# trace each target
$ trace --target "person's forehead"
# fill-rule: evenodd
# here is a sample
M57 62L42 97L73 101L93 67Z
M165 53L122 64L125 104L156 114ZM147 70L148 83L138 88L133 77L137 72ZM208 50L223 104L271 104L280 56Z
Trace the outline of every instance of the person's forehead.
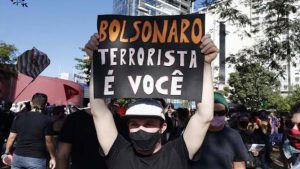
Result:
M300 117L300 112L296 112L298 113L294 113L293 116L296 117Z
M130 119L129 117L129 122L153 122L160 121L160 119L156 117L131 117Z
M224 111L226 109L224 105L219 103L215 103L214 106L214 111Z

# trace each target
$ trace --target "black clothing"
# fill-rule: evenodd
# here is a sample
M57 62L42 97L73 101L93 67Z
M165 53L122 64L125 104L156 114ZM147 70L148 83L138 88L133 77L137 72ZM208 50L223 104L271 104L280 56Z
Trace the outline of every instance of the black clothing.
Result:
M12 125L11 130L12 133L16 133L17 135L16 141L17 141L16 147L15 154L26 157L41 158L47 158L48 156L47 149L45 141L45 136L51 136L52 134L52 123L50 118L43 114L38 112L25 112L18 115L16 116L14 120Z
M133 148L134 147L119 134L110 150L106 158L106 162L109 169L190 169L190 164L189 157L187 148L183 139L183 137L181 137L164 145L158 152L150 156L144 156L136 154Z
M236 129L238 130L235 130L239 133L245 145L246 144L252 144L256 143L256 139L255 135L251 132L247 130Z
M235 162L247 161L250 158L241 137L236 131L229 127L225 126L223 130L215 132L208 131L206 135L202 145L195 157L198 158L192 164L192 169L232 169L232 163Z
M59 141L67 143L72 144L71 154L72 164L71 169L106 169L104 158L100 155L99 150L99 144L97 138L96 132L92 116L83 111L78 111L73 113L66 118L59 137Z
M5 139L8 137L10 130L14 117L14 113L9 111L2 111L0 108L0 153L2 153L2 150Z
M8 111L4 111L0 110L0 132L2 136L3 134L3 137L7 138L9 134L10 130L14 117L15 117L13 112Z

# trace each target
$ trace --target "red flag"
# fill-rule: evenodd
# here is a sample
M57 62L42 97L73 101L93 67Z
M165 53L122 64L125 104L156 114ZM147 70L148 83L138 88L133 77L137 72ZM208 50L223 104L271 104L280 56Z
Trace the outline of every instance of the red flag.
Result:
M74 96L79 94L79 91L75 89L70 86L64 84L64 86L66 98L68 100Z

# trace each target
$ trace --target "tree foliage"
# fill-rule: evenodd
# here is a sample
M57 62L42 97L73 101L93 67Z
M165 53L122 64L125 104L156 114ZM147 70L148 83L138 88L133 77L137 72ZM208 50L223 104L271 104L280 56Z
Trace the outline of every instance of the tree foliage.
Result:
M277 71L282 75L284 70L282 68L282 61L287 62L296 60L297 53L300 53L300 21L299 14L297 14L298 7L296 5L297 0L239 0L203 0L202 3L206 6L209 11L211 11L219 16L220 21L228 22L234 25L240 29L251 27L250 32L249 29L243 29L244 36L255 37L255 44L241 51L243 54L250 56L255 53L258 58L265 61L267 67ZM249 16L249 11L243 9L243 7L249 8L251 13ZM233 55L230 57L238 57L241 55Z
M15 46L10 44L7 44L3 42L0 42L0 63L3 64L13 64L16 60L15 52L17 52L17 50Z
M240 28L244 28L252 23L251 22L250 18L238 7L241 6L248 6L248 0L238 1L240 2L236 3L236 0L204 0L201 2L201 6L206 6L206 9L214 14L218 15L219 17L219 21L222 22L226 22L237 26ZM243 31L244 35L250 36L250 32L249 32L244 29Z
M293 106L297 101L300 101L300 88L299 87L297 88L291 93L292 94L287 97L287 102L288 100L289 105Z
M18 5L16 6L21 5L23 7L28 7L28 5L26 1L27 0L10 0L13 4L14 5Z
M230 100L236 103L245 104L251 111L263 108L271 108L280 111L287 111L295 100L300 99L300 90L298 96L296 90L293 97L286 99L281 96L278 90L279 83L277 79L280 76L284 76L286 69L282 66L290 63L294 65L300 52L300 19L296 0L222 0L218 1L210 0L204 0L208 9L219 15L221 21L229 22L238 28L243 29L242 27L247 28L250 32L244 30L246 36L254 38L254 44L239 51L237 54L231 55L226 59L227 63L231 64L236 67L236 72L230 75L229 82L229 88L224 88L224 92L229 94ZM251 15L244 12L241 7L242 5L251 9Z
M300 24L300 19L298 14L296 14L297 10L296 1L294 0L272 0L268 1L258 0L252 0L252 10L256 12L259 17L255 19L253 19L251 24L252 28L252 36L256 37L255 44L247 49L252 51L249 53L245 53L252 57L251 54L255 53L257 58L262 60L265 62L267 67L277 71L281 74L282 76L285 70L282 68L283 62L288 63L294 63L297 53L300 53L300 29L299 22Z
M79 58L75 58L75 59L77 62L76 66L74 67L78 70L81 71L82 74L84 74L86 82L87 82L88 85L90 81L91 65L91 60L87 57L89 56L84 56L84 58L83 59ZM84 50L82 49L81 49L82 51Z
M4 80L6 80L17 76L17 72L14 65L13 64L15 63L16 59L16 54L15 54L17 51L16 47L14 45L3 43L5 42L0 42L0 80L6 79Z
M283 114L290 111L291 105L290 103L289 105L288 99L282 96L279 91L274 91L276 92L271 92L269 96L268 97L267 102L265 106L266 109L269 109L276 110L277 113Z
M236 66L236 72L231 74L228 82L230 87L228 92L230 93L229 98L233 103L242 104L246 106L249 110L254 111L258 110L265 107L269 95L279 87L279 82L276 77L274 73L266 69L258 63L243 63Z

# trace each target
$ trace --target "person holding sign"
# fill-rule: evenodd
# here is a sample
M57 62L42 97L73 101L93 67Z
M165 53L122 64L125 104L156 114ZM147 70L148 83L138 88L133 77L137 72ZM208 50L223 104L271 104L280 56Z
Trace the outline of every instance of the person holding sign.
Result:
M102 98L94 98L93 76L92 75L90 86L90 98L91 108L99 142L106 157L106 162L109 169L139 169L143 168L160 169L185 169L190 167L189 160L193 159L194 156L200 147L202 143L213 116L214 107L213 90L211 66L211 62L217 57L218 50L213 41L211 40L210 35L204 35L201 40L202 44L200 46L201 52L205 55L204 62L202 102L197 103L197 110L194 116L190 120L182 137L175 140L164 145L161 144L160 139L161 134L166 130L167 126L165 122L165 118L162 106L154 100L150 99L141 99L130 105L125 115L128 119L128 126L130 134L131 143L125 140L122 136L118 134L113 118L112 114ZM88 56L93 57L93 51L96 50L99 44L99 34L94 34L84 48Z

